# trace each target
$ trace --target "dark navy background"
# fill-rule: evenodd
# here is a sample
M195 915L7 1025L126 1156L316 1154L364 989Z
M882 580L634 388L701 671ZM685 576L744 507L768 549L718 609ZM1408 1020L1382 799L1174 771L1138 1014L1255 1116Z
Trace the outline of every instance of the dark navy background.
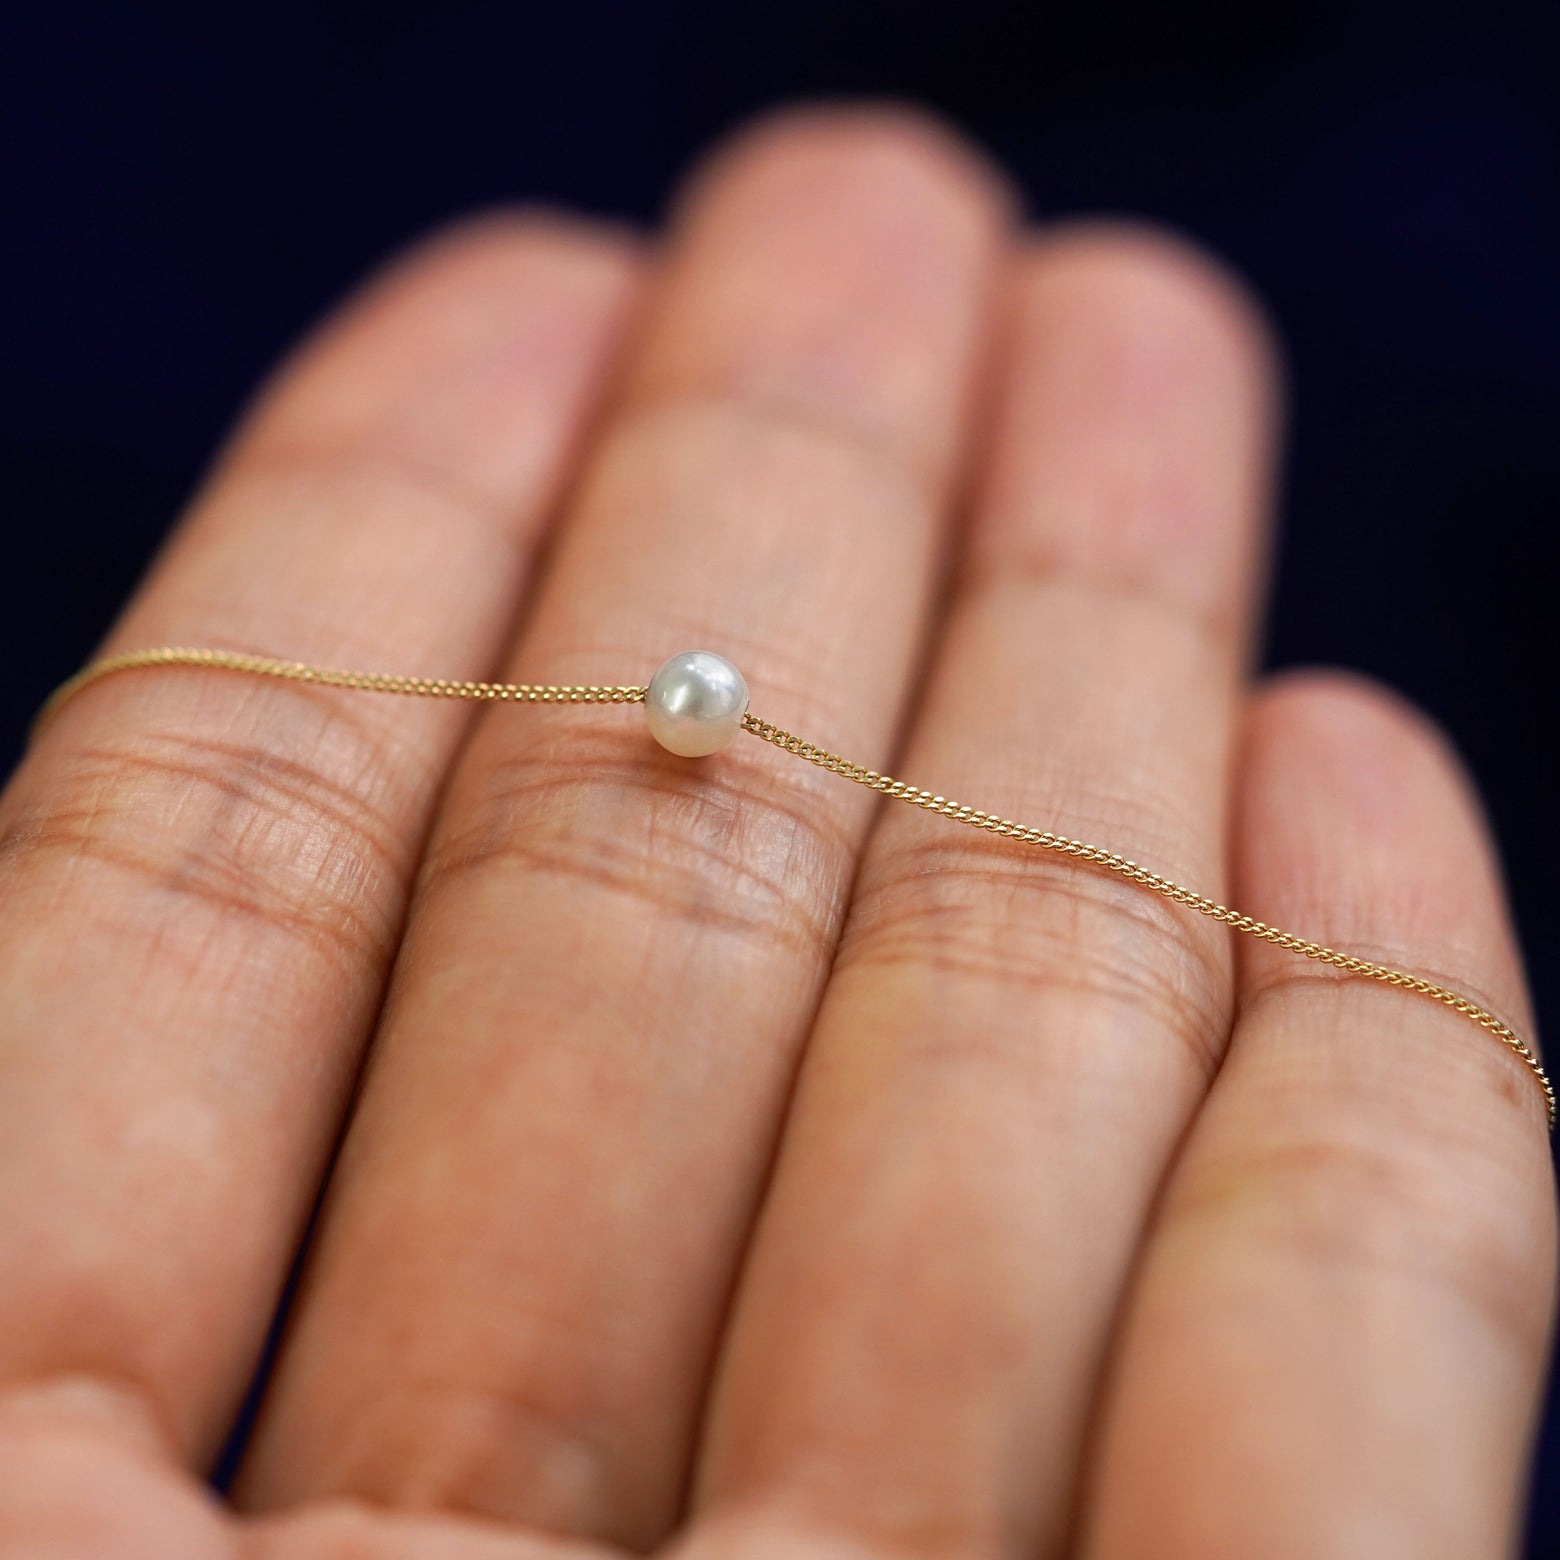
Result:
M1544 556L1560 507L1560 95L1560 6L1271 0L1265 4L824 0L408 6L12 4L0 40L0 472L4 478L0 746L14 755L29 711L88 653L247 391L288 342L387 248L453 213L518 196L651 220L678 171L709 138L766 103L811 93L897 93L941 107L987 143L1021 179L1037 212L1139 212L1189 229L1247 273L1275 315L1288 348L1295 408L1269 660L1346 662L1399 684L1452 729L1485 786L1508 860L1543 1016L1560 1015L1560 837L1547 739L1556 714L1556 573ZM1560 1417L1549 1427L1535 1489L1531 1555L1560 1554Z

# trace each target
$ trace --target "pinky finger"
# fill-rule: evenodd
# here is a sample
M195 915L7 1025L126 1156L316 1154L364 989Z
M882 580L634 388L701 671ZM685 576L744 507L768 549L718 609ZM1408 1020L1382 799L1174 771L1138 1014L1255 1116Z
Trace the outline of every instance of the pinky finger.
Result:
M1550 1325L1555 1244L1554 1203L1542 1095L1519 1060L1460 1016L1393 989L1342 977L1260 944L1242 950L1239 1018L1229 1057L1171 1178L1130 1307L1104 1408L1082 1552L1095 1560L1125 1556L1457 1558L1505 1554L1512 1544ZM1354 681L1313 675L1288 678L1256 699L1249 725L1234 848L1238 904L1362 955L1433 976L1525 1026L1524 990L1492 852L1468 788L1441 742L1395 701Z

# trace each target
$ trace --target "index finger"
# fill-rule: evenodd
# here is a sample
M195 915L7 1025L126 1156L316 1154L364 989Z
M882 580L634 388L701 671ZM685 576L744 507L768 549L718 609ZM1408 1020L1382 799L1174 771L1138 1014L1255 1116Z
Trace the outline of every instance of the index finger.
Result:
M82 692L49 725L0 803L0 1382L73 1376L118 1382L152 1432L192 1461L211 1451L244 1384L314 1197L397 940L410 878L445 766L464 728L462 709L173 670L114 679ZM493 219L434 245L396 268L320 336L267 395L108 644L110 652L171 642L213 645L346 664L480 677L500 655L534 547L630 298L631 260L621 240L557 221Z

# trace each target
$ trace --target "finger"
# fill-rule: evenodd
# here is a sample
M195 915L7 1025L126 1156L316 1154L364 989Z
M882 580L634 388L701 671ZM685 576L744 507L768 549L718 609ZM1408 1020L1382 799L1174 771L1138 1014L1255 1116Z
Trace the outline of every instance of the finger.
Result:
M1091 1504L1089 1555L1469 1557L1512 1553L1520 1489L1547 1347L1555 1252L1554 1207L1542 1096L1520 1061L1463 1017L1397 990L1329 974L1261 944L1243 951L1239 1022L1228 1060L1172 1180L1131 1309L1105 1415ZM1391 698L1345 679L1308 676L1285 680L1258 700L1249 725L1236 838L1240 902L1262 916L1380 961L1432 975L1525 1026L1529 1019L1498 876L1475 802L1442 741Z
M876 830L803 1074L717 1385L701 1483L709 1554L764 1553L762 1534L845 1535L882 1553L1052 1554L1064 1537L1073 1464L1109 1317L1164 1161L1205 1086L1224 1039L1231 987L1220 933L1090 870L902 808ZM1085 228L1040 240L1025 260L1015 293L1012 367L981 512L903 771L945 795L1119 849L1188 881L1218 884L1231 705L1249 620L1267 449L1266 358L1248 308L1208 265L1161 237Z
M314 1194L401 924L409 881L443 771L463 726L459 709L168 670L109 679L80 694L49 726L4 797L0 844L0 1381L94 1376L133 1389L148 1421L184 1456L208 1456L244 1383ZM621 240L550 220L500 218L442 240L395 269L323 333L268 393L108 644L109 651L169 642L214 644L330 662L481 676L499 656L533 547L629 298L630 256Z
M746 740L698 767L659 752L636 715L535 713L486 722L453 784L418 897L411 937L240 1497L265 1506L329 1489L400 1504L454 1507L643 1547L663 1533L677 1510L708 1355L802 1039L822 987L872 798ZM529 678L590 682L647 676L664 655L701 644L731 655L773 718L850 733L866 753L886 755L915 656L935 570L941 520L979 346L1000 206L988 176L940 132L904 115L861 111L790 116L749 135L696 182L617 417L605 431L565 530L556 566L513 664Z

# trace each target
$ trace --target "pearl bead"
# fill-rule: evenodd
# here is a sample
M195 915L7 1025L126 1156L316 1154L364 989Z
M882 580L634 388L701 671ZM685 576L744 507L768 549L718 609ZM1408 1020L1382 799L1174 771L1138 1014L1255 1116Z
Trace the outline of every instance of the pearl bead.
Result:
M648 724L655 739L666 750L683 757L703 757L722 749L741 728L749 698L746 682L735 666L718 655L704 651L690 651L676 655L664 663L649 682L645 703Z

